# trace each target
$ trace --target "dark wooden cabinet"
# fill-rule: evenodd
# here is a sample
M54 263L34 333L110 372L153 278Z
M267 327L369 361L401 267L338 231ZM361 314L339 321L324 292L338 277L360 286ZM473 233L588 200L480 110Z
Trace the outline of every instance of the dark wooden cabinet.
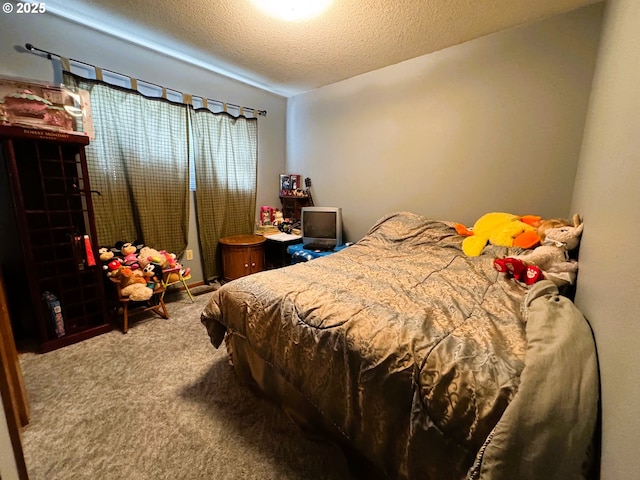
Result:
M312 204L311 197L307 196L296 196L292 195L290 196L280 196L280 200L281 200L283 217L286 219L290 219L294 221L299 221L301 217L301 209L304 207L311 206Z
M229 281L244 276L264 270L264 249L265 237L258 235L237 235L225 237L220 239L224 280Z
M41 351L48 351L68 345L111 330L113 326L108 321L102 270L98 258L91 192L84 149L89 140L84 136L15 127L0 126L0 136L4 181L13 205L13 213L8 205L5 215L14 217L4 225L2 236L2 260L10 269L23 268L32 324ZM45 299L47 292L57 298L59 310ZM10 252L7 246L19 242L21 251Z
M302 243L302 238L293 239L284 241L270 239L267 234L265 245L265 269L272 269L284 267L291 264L291 256L287 251L289 246Z

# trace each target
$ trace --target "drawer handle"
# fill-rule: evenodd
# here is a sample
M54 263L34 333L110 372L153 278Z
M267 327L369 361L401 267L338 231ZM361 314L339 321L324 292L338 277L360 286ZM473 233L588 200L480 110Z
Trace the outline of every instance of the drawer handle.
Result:
M255 267L256 263L255 265L255 262L250 265L253 267Z
M248 268L249 266L246 262L244 266L246 268Z

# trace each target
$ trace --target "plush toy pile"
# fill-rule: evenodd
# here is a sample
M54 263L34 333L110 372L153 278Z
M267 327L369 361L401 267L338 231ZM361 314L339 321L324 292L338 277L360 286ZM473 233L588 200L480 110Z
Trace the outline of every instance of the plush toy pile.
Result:
M520 255L494 260L494 266L497 270L513 277L527 285L531 285L544 278L550 279L556 283L561 282L572 284L578 269L578 261L570 258L569 253L578 247L583 229L583 225L579 216L574 214L573 225L563 226L547 229L545 239L541 245Z
M543 242L545 238L545 234L548 229L571 224L565 219L543 219L539 216L531 215L520 216L501 212L493 212L484 215L477 220L473 227L468 228L461 224L455 224L456 232L467 237L463 241L462 247L465 254L469 256L478 256L488 243L498 246L511 247L519 247L527 249L535 247Z
M538 216L519 216L506 213L497 212L484 215L470 229L460 224L454 225L459 234L467 236L462 243L463 252L469 256L479 256L486 244L508 247L520 247L528 250L519 255L494 259L494 268L510 277L527 285L531 285L542 279L548 279L559 285L573 283L578 269L578 262L570 257L569 252L578 247L583 229L582 221L576 213L573 218L573 223L563 219L543 219Z
M186 278L189 274L189 269L184 269L177 260L177 256L164 250L158 250L139 244L118 242L114 248L101 247L98 254L109 279L119 284L121 295L129 298L134 301L145 301L150 299L157 284L161 283L165 270L175 270L169 273L166 282L170 283L179 280L178 271Z

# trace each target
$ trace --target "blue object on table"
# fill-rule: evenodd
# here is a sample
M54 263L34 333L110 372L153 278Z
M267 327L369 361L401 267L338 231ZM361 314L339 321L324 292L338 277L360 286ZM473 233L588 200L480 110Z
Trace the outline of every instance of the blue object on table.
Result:
M287 253L291 255L291 262L292 264L304 262L317 258L329 255L336 252L341 250L347 247L349 245L341 245L336 247L332 250L327 251L319 250L305 250L303 244L295 244L287 247Z

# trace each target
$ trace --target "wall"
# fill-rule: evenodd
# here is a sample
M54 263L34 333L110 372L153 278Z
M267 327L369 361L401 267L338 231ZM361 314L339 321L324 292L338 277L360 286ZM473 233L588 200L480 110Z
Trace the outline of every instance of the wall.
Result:
M284 170L285 158L286 99L211 72L123 41L49 14L26 15L10 14L0 14L0 74L49 81L55 81L52 62L28 52L24 48L25 43L32 43L36 47L180 91L244 106L267 110L267 117L259 117L258 130L259 159L257 205L279 205L277 184L278 176ZM189 237L189 249L194 249L194 261L190 262L183 259L182 263L193 268L193 282L202 280L202 270L199 264L199 251L196 235L192 227ZM192 210L191 225L196 225Z
M344 81L289 99L287 122L287 171L311 177L316 204L343 206L345 230L350 240L358 240L379 217L394 210L409 210L429 216L472 224L482 214L494 210L568 217L598 42L603 5L595 5L516 29L508 30Z
M635 0L609 0L607 9L581 157L576 178L572 208L584 215L585 227L580 252L580 271L575 302L592 324L598 348L601 376L603 423L602 480L629 480L637 478L640 471L638 416L640 412L640 350L637 343L640 338L640 259L627 248L640 234L639 214L640 200L640 138L638 134L640 123L640 57L637 52L640 41L640 3Z
M3 399L0 398L0 479L7 480L17 480L20 478L14 455L14 453L4 406Z

